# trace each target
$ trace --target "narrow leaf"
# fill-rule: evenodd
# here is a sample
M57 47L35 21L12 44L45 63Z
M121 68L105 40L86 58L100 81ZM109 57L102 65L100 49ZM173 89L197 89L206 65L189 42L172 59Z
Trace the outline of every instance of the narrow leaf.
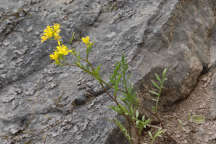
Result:
M166 74L168 69L166 68L165 68L162 73L162 76L165 80Z
M156 102L159 100L155 99L151 99Z
M114 122L119 128L125 136L129 141L130 142L131 142L131 138L126 128L122 125L120 121L116 120L114 120Z
M151 138L152 140L153 138L152 133L149 131L148 133Z
M139 116L139 113L137 109L136 111L136 118L140 117Z
M162 83L162 81L157 73L155 73L155 76L157 80L161 83Z
M115 81L119 71L121 64L119 62L115 64L115 67L113 73L110 78L110 81L113 85L115 82L113 81Z
M160 90L161 89L157 83L155 81L151 80L152 83L154 87Z
M142 119L143 122L145 120L145 116L143 114Z
M155 112L156 112L156 107L154 106L152 106L152 111Z
M95 72L98 76L101 68L101 65L98 65L95 70Z
M151 90L149 92L154 95L159 96L161 95L155 91Z
M201 115L192 115L191 119L192 117L192 122L199 124L205 123L205 117Z

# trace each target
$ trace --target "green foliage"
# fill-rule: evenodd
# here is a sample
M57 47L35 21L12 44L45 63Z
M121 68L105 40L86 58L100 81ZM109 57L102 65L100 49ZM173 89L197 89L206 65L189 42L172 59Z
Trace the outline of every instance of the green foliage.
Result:
M145 118L144 114L141 119L140 121L139 117L139 113L137 109L136 111L136 115L135 119L136 123L136 127L138 128L140 136L142 132L144 128L145 128L150 124L151 120L150 118L146 119Z
M115 105L110 107L111 109L115 111L119 114L125 116L127 120L131 123L133 123L135 128L137 128L138 131L140 135L144 128L146 128L150 123L150 119L145 119L145 116L140 116L143 118L139 119L140 115L137 109L138 104L138 100L135 92L133 89L132 84L129 83L128 78L127 72L128 70L128 66L124 56L123 55L121 61L116 64L112 75L110 77L110 82L113 86L114 90L114 93L113 94L115 99L121 101L115 104L117 105ZM119 127L129 141L131 142L131 135L129 138L127 129L122 126L119 121L115 120L116 125ZM121 96L117 96L118 94L119 93L123 94Z
M153 135L150 130L148 133L151 139L151 144L155 144L154 143L158 137L162 137L162 134L166 132L166 130L159 128L158 129L154 135Z
M72 44L75 39L75 32L73 32L69 42L69 44L73 45Z
M205 116L201 115L195 115L189 114L189 121L194 122L192 123L200 124L205 123Z
M127 129L122 125L120 121L116 120L114 120L114 122L119 128L124 135L128 140L130 144L132 144L131 136L129 134Z
M156 73L155 72L155 77L157 81L157 82L153 80L151 80L152 84L155 89L149 91L151 94L155 96L155 97L156 98L152 99L155 103L155 106L152 107L153 112L156 113L158 112L158 106L162 92L163 88L164 88L164 84L167 79L166 75L167 73L167 68L165 68L162 73L161 76L161 77Z

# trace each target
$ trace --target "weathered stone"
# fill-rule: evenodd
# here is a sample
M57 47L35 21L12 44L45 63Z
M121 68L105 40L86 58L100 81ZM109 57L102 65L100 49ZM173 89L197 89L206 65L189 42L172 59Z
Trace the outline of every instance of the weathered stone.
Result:
M152 98L147 91L153 88L151 85L150 79L154 79L154 72L160 74L166 66L168 69L168 80L165 86L166 89L161 100L161 105L166 106L172 105L174 103L187 97L196 85L198 79L204 69L207 69L210 64L210 55L211 51L209 47L212 37L209 37L208 31L214 27L215 23L214 11L212 11L210 3L206 1L168 1L160 6L161 10L155 14L149 22L149 26L144 30L143 42L138 46L136 51L134 51L132 59L130 61L135 72L134 75L136 87L141 90L141 98L143 105L148 105ZM173 10L169 11L165 10L168 8L171 9L170 5L174 5Z
M211 85L209 89L209 92L211 96L211 100L210 111L209 117L210 115L210 119L214 119L215 121L216 117L216 73L213 73L212 80L211 81ZM216 72L215 70L212 72Z
M166 89L161 99L161 105L166 108L178 101L187 97L196 85L198 79L205 68L207 70L215 64L215 12L213 9L216 5L214 0L192 0L188 1L176 0L159 0L155 1L149 0L144 1L138 0L118 0L114 1L110 0L34 0L8 0L0 3L0 50L1 48L0 58L0 143L5 144L10 142L19 144L28 143L44 143L44 137L46 137L46 143L51 144L93 144L126 143L126 141L117 129L112 129L116 126L108 120L113 118L117 115L107 107L113 104L105 94L89 101L85 105L77 107L73 107L71 103L78 95L82 94L77 85L77 81L81 79L85 82L95 84L96 82L76 68L54 66L49 59L49 54L56 48L56 42L50 41L40 44L40 35L45 27L54 23L60 23L62 29L61 34L66 45L70 46L70 40L73 32L75 32L75 40L72 46L77 48L81 53L85 51L84 45L79 41L82 36L89 35L95 43L94 52L89 56L94 65L102 64L103 68L101 72L105 79L108 78L108 74L112 71L114 63L119 60L123 53L127 56L132 74L132 81L136 89L140 92L140 103L144 106L151 106L152 102L152 97L148 94L148 90L152 87L150 80L154 78L154 72L160 73L165 67L169 67L168 74L168 80L165 85ZM15 88L21 89L18 93Z

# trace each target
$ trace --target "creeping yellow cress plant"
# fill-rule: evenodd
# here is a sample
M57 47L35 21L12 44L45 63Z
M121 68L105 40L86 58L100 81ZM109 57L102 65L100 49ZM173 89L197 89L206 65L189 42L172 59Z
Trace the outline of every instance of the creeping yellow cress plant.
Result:
M55 49L53 53L49 55L50 59L54 61L58 65L64 66L65 65L78 67L83 71L87 73L97 80L102 88L104 89L108 87L112 89L114 93L110 94L106 89L106 93L109 97L116 105L110 106L110 108L125 118L129 126L125 127L121 122L115 119L113 121L120 129L128 140L130 144L141 144L143 141L143 136L147 133L143 133L147 127L151 127L152 129L156 129L155 134L149 131L148 134L151 140L151 144L155 142L156 138L161 136L166 131L160 126L153 126L151 123L151 117L148 118L144 115L139 113L138 108L139 105L136 93L133 88L132 84L129 82L128 71L128 65L126 60L124 56L122 56L121 60L115 64L115 67L112 73L108 82L103 79L100 73L100 65L95 66L89 61L88 57L92 49L93 45L94 44L90 41L90 37L88 36L81 38L82 42L85 44L86 50L85 56L81 56L79 52L74 49L69 49L61 40L60 32L61 32L60 28L60 24L55 24L52 26L47 26L44 31L41 37L41 41L42 43L48 40L55 40L58 44ZM156 96L157 96L156 101L156 112L149 112L153 115L157 115L157 108L159 100L162 90L164 86L164 82L166 79L166 68L162 74L162 78L156 74L156 79L158 80L159 84L153 81L153 85L158 89L149 91ZM72 62L72 64L67 63L63 58L68 55L72 55L75 59ZM157 118L157 116L153 116ZM160 122L162 121L158 119Z

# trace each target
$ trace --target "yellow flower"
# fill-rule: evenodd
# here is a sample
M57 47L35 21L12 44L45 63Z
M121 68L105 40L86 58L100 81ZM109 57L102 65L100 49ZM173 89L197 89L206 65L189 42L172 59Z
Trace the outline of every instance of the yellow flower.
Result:
M58 45L56 49L53 54L50 54L50 59L53 60L58 64L60 64L60 60L64 58L62 57L65 56L69 54L69 53L73 53L73 51L68 49L68 47L60 43L62 42L58 41Z
M55 40L59 41L61 38L59 35L60 31L60 24L54 24L53 27L53 32L54 34L53 35Z
M90 44L90 37L88 36L82 38L83 43L87 46Z
M54 53L52 54L50 54L50 59L54 60L58 65L59 63L59 55L58 51L54 51Z
M62 42L58 41L58 43L57 49L59 54L63 55L67 55L71 52L73 51L71 50L70 50L67 48L68 47L60 43Z
M53 32L52 28L49 26L47 26L45 30L44 28L44 32L42 37L41 35L41 41L42 43L48 39L52 38Z
M47 27L44 31L44 35L45 35L50 38L52 37L53 33L53 28L51 26L47 26Z
M54 33L54 39L58 41L61 39L61 35L60 37L58 33Z
M60 24L55 23L53 26L53 29L54 31L59 33L60 31Z
M54 37L55 40L59 41L61 38L59 35L60 31L60 24L55 24L52 26L47 26L46 29L44 29L43 35L41 37L41 42L43 43L45 41Z
M41 43L42 43L48 39L48 37L44 35L42 36L41 37Z

